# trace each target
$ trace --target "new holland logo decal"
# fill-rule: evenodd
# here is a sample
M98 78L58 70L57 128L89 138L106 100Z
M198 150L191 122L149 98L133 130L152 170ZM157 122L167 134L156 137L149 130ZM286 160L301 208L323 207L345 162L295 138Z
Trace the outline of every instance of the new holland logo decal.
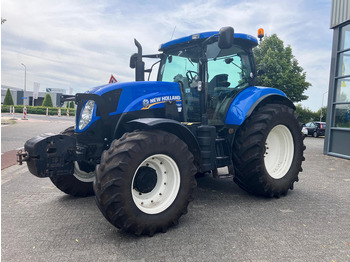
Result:
M164 103L168 101L172 101L181 102L181 97L179 96L164 96L160 97L157 97L149 99L144 99L142 102L143 109L142 107L141 110L145 110L150 108L155 105L158 104Z

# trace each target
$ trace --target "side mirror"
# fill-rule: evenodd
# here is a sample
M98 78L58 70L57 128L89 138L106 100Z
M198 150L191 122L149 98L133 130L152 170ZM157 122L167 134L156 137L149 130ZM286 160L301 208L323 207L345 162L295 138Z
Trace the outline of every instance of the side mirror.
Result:
M129 64L130 68L134 69L136 67L137 57L137 55L139 54L135 53L130 57L130 66Z
M222 27L219 32L218 45L220 49L228 49L232 47L234 39L234 29L231 27Z

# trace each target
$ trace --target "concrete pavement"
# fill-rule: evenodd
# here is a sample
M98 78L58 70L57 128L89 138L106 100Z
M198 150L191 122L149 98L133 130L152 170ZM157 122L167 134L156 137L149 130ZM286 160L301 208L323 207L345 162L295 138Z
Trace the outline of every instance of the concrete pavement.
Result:
M338 158L322 155L323 138L309 138L304 140L307 147L305 152L306 160L303 165L304 172L300 173L300 180L286 196L279 199L270 199L254 197L241 190L229 179L216 180L209 176L199 179L194 201L190 205L188 214L182 217L178 226L171 228L166 234L157 234L153 237L138 237L120 232L107 222L96 206L93 197L85 198L74 198L66 195L55 188L49 179L40 179L30 175L25 166L13 166L2 170L2 261L230 261L316 261L350 261L350 161Z

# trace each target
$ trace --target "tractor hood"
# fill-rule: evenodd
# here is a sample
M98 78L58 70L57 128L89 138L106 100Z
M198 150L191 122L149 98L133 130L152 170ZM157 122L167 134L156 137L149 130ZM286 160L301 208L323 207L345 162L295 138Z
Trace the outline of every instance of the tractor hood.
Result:
M108 120L110 116L136 111L160 108L164 108L166 101L175 101L180 113L182 110L182 100L179 83L173 82L149 82L138 82L116 83L96 87L84 93L80 93L76 94L77 111L76 122L76 132L82 132L88 129L91 124L102 118L103 119ZM85 124L81 124L85 121Z
M164 102L175 100L180 111L182 107L180 87L178 83L174 82L157 82L149 81L145 82L141 81L136 82L116 83L95 87L86 93L99 96L105 98L107 104L113 104L115 109L111 112L109 112L109 115L119 114L133 111L144 110L164 107ZM119 95L118 99L107 99L112 96L118 92Z

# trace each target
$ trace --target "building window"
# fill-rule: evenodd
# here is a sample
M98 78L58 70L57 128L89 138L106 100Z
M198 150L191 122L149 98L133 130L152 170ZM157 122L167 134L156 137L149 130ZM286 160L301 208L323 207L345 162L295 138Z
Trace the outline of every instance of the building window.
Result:
M341 34L339 43L339 47L338 50L341 50L350 49L350 24L341 28Z
M335 112L334 123L334 127L343 128L350 128L350 104L337 104L339 105L335 105Z
M350 102L350 77L346 77L348 78L342 78L337 80L336 83L337 83L336 87L335 98L335 102Z
M342 52L339 54L338 61L338 65L337 76L341 76L350 75L350 51L346 51L348 52Z
M350 24L340 27L339 43L337 53L336 72L334 89L333 110L334 110L333 114L334 118L332 122L332 127L338 128L350 128L350 117L349 113L350 107Z

